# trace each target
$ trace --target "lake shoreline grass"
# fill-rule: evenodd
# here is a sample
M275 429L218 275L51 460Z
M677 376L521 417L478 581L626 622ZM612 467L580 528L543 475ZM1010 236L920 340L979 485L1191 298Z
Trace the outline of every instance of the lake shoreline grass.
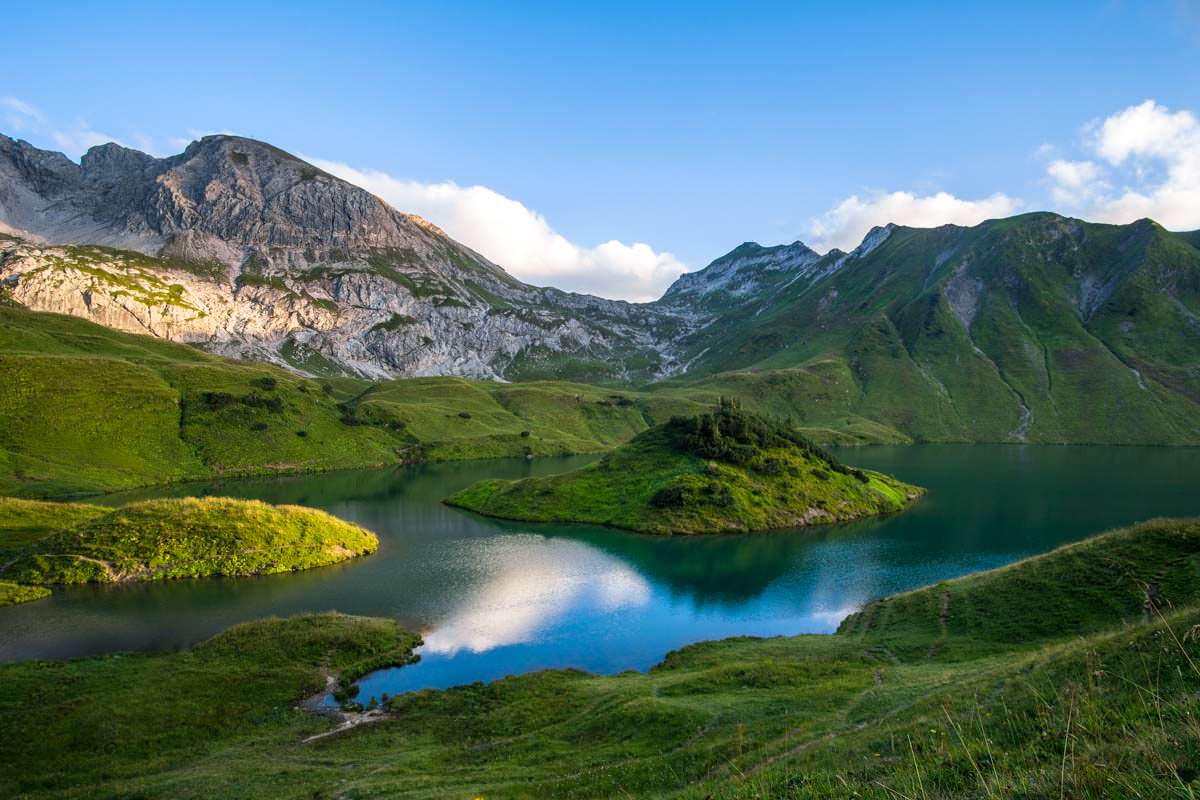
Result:
M1200 722L1189 711L1200 673L1200 519L1151 521L1099 535L996 570L970 575L868 603L834 634L704 641L671 652L648 671L596 676L575 670L552 670L392 698L364 724L343 728L297 706L336 677L360 676L372 664L409 658L419 640L384 620L318 614L239 625L190 650L172 653L126 653L56 662L21 662L0 666L0 793L32 798L104 794L191 798L233 793L246 797L354 796L523 798L537 796L809 799L854 794L862 798L1180 796L1200 785ZM1033 608L1055 613L1039 620Z

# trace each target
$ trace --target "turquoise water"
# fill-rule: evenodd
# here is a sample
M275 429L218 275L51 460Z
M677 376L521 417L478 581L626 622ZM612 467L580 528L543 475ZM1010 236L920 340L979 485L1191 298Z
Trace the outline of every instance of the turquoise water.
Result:
M0 660L67 657L126 649L168 649L188 646L238 622L268 616L327 610L392 617L425 637L420 664L374 674L363 681L362 699L424 687L442 687L544 668L569 666L602 672L647 668L672 649L695 641L731 636L832 632L845 615L874 597L1003 564L1097 532L1157 515L1200 514L1200 449L1093 447L915 446L843 450L838 455L854 465L879 469L930 489L927 497L905 514L838 527L704 538L656 538L591 527L502 523L443 506L439 499L484 477L512 477L561 471L586 463L592 457L463 463L261 480L216 482L104 498L108 502L177 494L219 494L317 506L376 531L382 543L376 555L341 565L288 575L69 589L47 600L0 610Z

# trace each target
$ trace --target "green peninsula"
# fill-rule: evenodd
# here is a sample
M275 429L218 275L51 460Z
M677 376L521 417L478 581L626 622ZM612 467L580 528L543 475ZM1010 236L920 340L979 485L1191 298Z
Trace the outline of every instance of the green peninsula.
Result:
M490 516L523 521L602 524L644 533L683 534L756 531L838 522L900 511L922 494L923 490L879 473L848 467L787 426L741 409L735 402L724 399L716 410L694 417L678 417L646 431L589 466L566 474L513 481L487 479L450 497L446 503Z
M40 502L0 497L0 581L29 585L99 583L213 576L239 576L278 573L326 565L375 551L379 542L373 533L317 510L296 506L273 506L262 502L215 497L152 500L133 503L114 509L85 504ZM29 600L45 595L21 585L5 594Z

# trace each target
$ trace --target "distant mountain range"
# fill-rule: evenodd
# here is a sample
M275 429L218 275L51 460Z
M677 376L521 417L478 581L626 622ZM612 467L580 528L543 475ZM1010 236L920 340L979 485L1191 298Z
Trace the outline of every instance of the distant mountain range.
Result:
M72 314L119 329L192 343L228 355L273 361L310 374L441 375L507 379L560 378L593 382L691 382L770 394L805 423L847 428L871 426L917 440L1200 443L1200 232L1172 233L1146 219L1124 226L1092 224L1047 213L934 229L874 228L855 251L818 254L800 242L771 248L747 242L699 271L682 276L656 303L634 304L528 286L418 217L396 211L369 193L262 142L228 136L205 137L174 157L159 159L112 144L92 148L79 163L0 135L0 284L7 297L32 309Z

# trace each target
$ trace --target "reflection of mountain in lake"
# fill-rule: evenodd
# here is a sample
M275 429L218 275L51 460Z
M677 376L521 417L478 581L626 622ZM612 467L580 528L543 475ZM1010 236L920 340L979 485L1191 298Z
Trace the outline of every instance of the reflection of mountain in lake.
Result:
M583 526L542 525L489 520L499 529L515 533L533 531L558 539L570 539L620 559L638 572L665 586L673 595L692 598L697 607L712 605L736 605L760 596L774 581L802 565L811 552L833 539L851 534L867 523L835 527L828 526L755 534L668 537L633 534L612 529Z
M435 507L449 494L484 478L497 477L512 479L571 470L595 460L596 454L525 461L513 459L467 462L448 462L389 468L337 471L309 474L189 482L106 495L96 500L112 506L150 498L196 496L222 496L259 499L276 504L294 504L326 509L345 504L408 500Z

